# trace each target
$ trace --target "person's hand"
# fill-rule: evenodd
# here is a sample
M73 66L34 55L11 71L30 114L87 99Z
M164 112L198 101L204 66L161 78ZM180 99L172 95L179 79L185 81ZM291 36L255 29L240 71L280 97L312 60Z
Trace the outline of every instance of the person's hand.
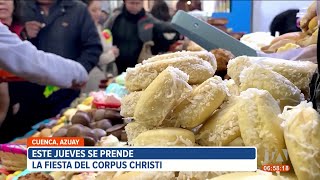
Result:
M27 34L29 38L33 38L37 37L37 36L39 32L44 26L45 25L41 23L36 21L28 21L30 22L26 22L25 25L25 29Z
M80 83L73 82L72 85L71 89L73 89L78 90L83 88L84 86L85 88L86 82Z
M115 46L114 45L111 49L111 50L116 58L117 57L119 56L119 49Z

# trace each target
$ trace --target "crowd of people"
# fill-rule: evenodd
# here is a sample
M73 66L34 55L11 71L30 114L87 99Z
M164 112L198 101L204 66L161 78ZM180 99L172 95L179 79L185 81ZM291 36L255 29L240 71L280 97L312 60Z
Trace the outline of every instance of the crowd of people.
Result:
M116 9L111 13L103 10L99 0L31 0L27 1L11 0L0 0L0 51L4 52L0 58L1 68L27 80L23 82L0 83L0 143L9 141L24 134L36 123L55 116L83 92L88 92L98 89L99 82L109 74L118 75L150 56L167 52L172 44L179 40L180 36L170 25L171 14L167 5L164 1L156 1L150 14L143 8L143 0L123 0L123 6ZM48 97L43 94L48 84L61 87ZM164 33L174 33L175 35L168 38Z

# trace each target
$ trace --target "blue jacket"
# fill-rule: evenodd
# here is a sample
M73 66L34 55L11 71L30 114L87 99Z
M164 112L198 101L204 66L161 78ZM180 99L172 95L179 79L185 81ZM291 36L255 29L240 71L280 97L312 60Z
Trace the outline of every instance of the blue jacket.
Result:
M37 37L30 40L37 48L46 52L50 52L76 61L83 65L88 72L98 63L100 55L102 52L102 48L100 38L95 25L89 13L85 4L77 0L57 0L56 5L51 8L49 16L45 17L41 14L40 9L35 0L25 1L23 9L23 22L32 21L38 21L45 24L45 28L41 29Z

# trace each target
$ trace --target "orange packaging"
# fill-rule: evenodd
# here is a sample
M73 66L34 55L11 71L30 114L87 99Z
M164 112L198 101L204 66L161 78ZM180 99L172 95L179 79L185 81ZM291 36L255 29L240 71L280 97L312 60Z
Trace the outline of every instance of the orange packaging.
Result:
M47 147L52 146L69 147L79 147L84 146L84 139L80 137L29 137L27 141L27 146L30 147Z

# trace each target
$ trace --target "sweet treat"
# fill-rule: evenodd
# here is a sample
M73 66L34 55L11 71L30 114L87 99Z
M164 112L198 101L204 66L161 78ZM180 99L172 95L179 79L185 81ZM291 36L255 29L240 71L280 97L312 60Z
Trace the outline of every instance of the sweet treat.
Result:
M51 129L47 128L46 128L42 130L41 129L40 136L43 137L47 137L51 136L52 132Z
M111 135L111 134L115 136L119 139L121 139L122 130L124 130L125 124L118 124L116 125L115 125L111 127L106 130L107 135Z
M65 126L65 123L60 123L55 126L51 128L53 129L51 129L52 133L55 133L56 132L61 128Z
M94 112L93 119L95 121L99 121L105 119L105 109L98 109Z
M278 47L277 53L279 53L294 49L296 49L300 48L300 46L296 44L292 43L288 43L283 46L279 48Z
M189 41L189 42L186 49L188 51L201 51L205 49L201 47L201 46L196 43L192 41Z
M281 75L269 69L264 68L257 64L255 64L242 71L240 75L240 88L242 92L250 88L254 88L266 90L277 100L280 102L281 109L287 105L296 105L300 103L301 99L301 91L293 84L287 79Z
M213 173L209 172L195 172L185 171L181 171L183 172L179 172L177 179L178 180L196 180L212 178L211 174Z
M211 171L209 172L187 171L182 171L184 172L179 172L178 177L177 175L177 180L206 180L225 174L230 173L232 172L222 172L224 171L215 172Z
M229 144L237 138L240 137L240 130L238 122L237 109L237 102L235 98L231 99L223 104L220 109L219 109L205 122L196 135L197 143L204 146L225 146Z
M72 124L81 124L85 126L89 126L89 125L91 121L91 119L89 115L87 115L89 114L84 112L78 111L72 118L71 120Z
M112 180L114 176L116 173L117 172L98 172L96 176L96 179L94 180Z
M127 136L129 146L130 145L132 145L132 141L140 134L149 130L150 130L150 129L146 127L142 124L140 124L136 122L132 122L128 123L125 127L125 129Z
M128 138L125 130L122 130L120 140L124 142L128 142Z
M78 110L75 108L70 108L66 110L63 114L63 116L64 116L69 120L71 120L73 116Z
M104 119L97 122L94 122L90 123L90 127L93 128L98 128L103 130L107 130L108 128L112 127L112 124L110 120L108 119Z
M88 127L80 124L75 124L71 126L67 129L66 137L82 137L84 138L84 142L85 146L91 146L95 145L95 144L99 139L99 134L95 134L97 133Z
M188 75L176 68L169 67L161 73L147 88L142 94L140 98L137 103L134 114L134 118L136 122L141 123L147 126L154 127L160 126L168 114L171 110L185 99L190 93L192 89L190 85L187 83L188 79Z
M115 83L111 83L107 86L106 91L106 93L109 94L116 94L119 98L116 99L116 103L118 103L120 97L120 99L122 98L129 93L127 89L126 89L124 85L122 85Z
M227 89L222 79L218 76L210 78L204 82L192 91L190 95L180 104L174 109L170 119L178 124L184 128L191 129L203 123L207 119L208 119L213 112L221 105L225 98L227 94Z
M288 32L290 33L286 33L274 38L272 42L269 44L272 45L278 42L279 41L284 40L284 39L296 41L300 39L306 35L302 32Z
M112 45L113 41L113 37L111 32L112 31L108 29L104 29L102 32L102 34L106 43Z
M141 63L144 64L152 62L160 61L169 59L174 58L182 57L193 56L200 58L205 61L209 62L212 66L215 71L217 68L217 63L216 58L214 55L216 54L203 50L202 51L198 51L194 52L190 51L182 51L171 53L164 54L160 55L157 55L146 60Z
M245 56L239 56L234 59L230 60L227 66L227 74L233 79L236 84L236 85L240 85L240 73L245 69L249 67L253 64L250 60L249 57Z
M313 44L317 44L318 34L318 29L316 29L312 34L305 37L297 41L297 44L301 46L301 47L305 47Z
M68 129L64 128L62 128L60 129L53 134L52 136L55 137L65 137L67 134Z
M312 33L311 34L318 28L318 17L316 16L314 17L310 20L310 21L308 25L308 33Z
M253 64L258 64L264 67L272 70L280 74L286 78L299 88L299 89L304 90L309 89L309 84L311 81L313 75L317 68L317 65L311 62L307 61L290 61L281 59L262 57L257 57L239 56L229 62L228 67L228 73L235 82L236 84L240 84L239 76L243 69L247 68Z
M274 43L268 46L262 48L261 50L266 53L275 53L279 50L278 49L286 45L287 44L294 44L298 41L290 39L289 39L282 39L278 41L277 41Z
M215 69L207 62L198 57L194 56L186 56L184 57L179 57L158 61L148 63L144 64L139 64L132 68L127 68L126 82L126 86L129 91L137 91L146 89L157 76L168 67L170 66L178 69L189 75L188 84L199 84L203 82L214 75Z
M235 82L233 79L228 79L230 80L224 80L224 84L225 83L228 90L228 95L232 97L232 96L236 96L240 95L240 91L239 87ZM227 98L229 98L228 96Z
M121 108L120 115L122 115L124 117L133 117L134 115L134 111L137 103L143 91L134 91L136 92L132 92L126 96L122 98L121 103Z
M245 146L245 145L242 138L240 137L239 137L235 139L226 146Z
M34 137L41 137L41 133L38 131L36 132L31 136Z
M85 112L89 112L91 110L91 106L82 104L80 104L75 107L80 111Z
M227 71L227 65L230 59L236 58L235 57L231 52L224 49L222 49L218 48L220 49L216 49L209 51L215 56L217 63L217 72L226 71Z
M133 140L133 145L136 146L193 146L195 143L195 137L192 131L180 128L172 128L168 127L168 128L157 129L151 130L146 131L140 134L135 138Z
M293 175L289 173L285 173L278 175L274 175L270 172L258 171L256 172L238 172L226 174L210 179L211 180L235 180L233 179L242 180L297 180L297 179L293 173Z
M115 177L112 180L148 180L175 180L175 176L174 172L127 172Z
M71 180L94 180L96 179L96 175L98 174L91 172L87 172L83 173L75 175L72 176Z
M317 1L314 1L308 8L306 13L300 20L300 27L304 32L308 31L308 27L309 23L317 14L316 9L317 5Z
M4 168L9 171L21 171L27 168L27 147L23 145L7 144L1 144L0 147L0 160L3 168Z
M286 107L280 117L285 120L283 124L285 142L287 147L289 156L295 172L299 180L320 179L320 117L317 111L313 109L312 103L308 103L305 100L295 107Z
M101 138L99 142L95 145L97 146L110 147L125 146L127 144L124 142L120 142L119 139L111 134L111 135L106 136Z
M297 44L297 41L307 36L306 35L306 34L302 32L290 32L277 37L268 45L261 48L262 51L266 53L270 53L283 52L283 51L292 49L299 48ZM288 44L291 45L289 48ZM287 48L284 48L285 47Z
M270 35L272 34L265 32L256 32L254 33L246 34L241 37L240 42L241 42L252 48L256 50L260 50L263 47L270 45L270 44L274 39L276 37L272 36Z
M122 118L122 116L121 116L119 111L111 109L105 109L104 119L105 117L105 119L109 119L112 123L114 125L119 123L123 123Z
M68 172L64 172L56 171L55 172L51 172L49 175L52 177L53 177L54 180L62 180L66 179L67 173Z
M268 91L250 88L240 94L237 111L240 130L243 141L246 146L254 146L257 148L257 152L258 166L265 164L277 164L277 162L272 162L272 160L269 162L264 162L264 158L266 153L276 153L286 148L283 136L283 131L281 127L282 119L277 116L281 113L280 107L277 102L271 95Z
M0 180L6 180L7 176L7 175L0 173Z
M39 172L34 172L36 173L30 173L24 176L19 177L18 180L36 180L34 179L39 180L54 180L53 177L48 174Z
M87 137L83 137L84 139L84 145L87 146L95 146L96 142L94 138L86 136Z
M106 134L107 134L105 130L98 128L94 129L93 130L94 134L98 137L98 140L100 140L100 138L106 136Z

